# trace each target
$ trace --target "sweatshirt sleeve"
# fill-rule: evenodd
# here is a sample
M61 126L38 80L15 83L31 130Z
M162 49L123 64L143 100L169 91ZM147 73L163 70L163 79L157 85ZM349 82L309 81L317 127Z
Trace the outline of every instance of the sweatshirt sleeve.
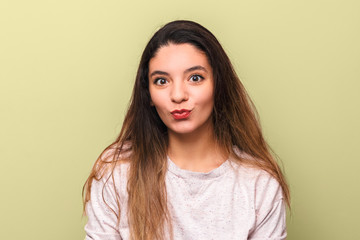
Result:
M116 193L114 189L114 184L109 180L106 184L106 180L104 178L98 181L94 179L91 186L91 199L87 202L86 207L86 214L88 218L88 222L85 226L85 230L86 234L85 240L120 240L122 239L119 232L118 221L117 217L118 211Z
M255 211L256 215L255 224L249 236L249 240L285 240L287 235L286 228L286 209L284 201L281 187L277 181L277 180L272 177L269 174L265 173L260 175L257 179L256 183L255 196Z

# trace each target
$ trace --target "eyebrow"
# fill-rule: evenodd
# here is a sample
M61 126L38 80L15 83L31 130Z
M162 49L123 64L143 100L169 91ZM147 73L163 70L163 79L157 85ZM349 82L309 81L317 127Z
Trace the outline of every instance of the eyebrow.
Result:
M194 66L185 70L184 73L188 73L196 70L202 70L206 72L206 73L208 72L205 67L199 65L195 65L197 66ZM157 71L153 71L150 75L150 77L154 76L155 75L162 75L169 76L169 73L163 71L155 70Z

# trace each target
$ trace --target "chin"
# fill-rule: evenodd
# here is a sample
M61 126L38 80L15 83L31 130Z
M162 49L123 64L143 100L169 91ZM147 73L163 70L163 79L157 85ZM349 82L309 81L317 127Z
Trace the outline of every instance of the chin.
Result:
M179 129L181 130L175 129L170 129L167 131L169 131L175 134L181 134L179 135L184 134L184 135L186 134L190 134L194 132L194 130L190 129Z
M168 131L176 134L190 134L196 131L197 128L189 126L178 126L174 127L168 127Z
M167 126L169 134L171 132L175 134L191 134L197 132L208 131L212 129L211 126L211 121L209 120L207 121L197 121L196 123L191 121L187 121L174 123L169 123Z
M197 132L201 132L205 130L206 131L208 130L206 124L201 124L200 126L196 125L197 126L191 125L184 125L171 127L168 127L168 131L169 131L175 134L191 134Z

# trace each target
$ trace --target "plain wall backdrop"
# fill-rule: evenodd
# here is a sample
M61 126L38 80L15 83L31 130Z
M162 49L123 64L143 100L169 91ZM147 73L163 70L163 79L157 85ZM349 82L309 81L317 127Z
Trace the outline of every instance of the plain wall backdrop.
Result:
M85 235L83 228L86 218L82 216L81 189L99 153L114 140L121 128L122 120L127 107L141 53L152 34L168 21L184 19L197 21L215 34L227 52L244 84L258 109L266 139L282 160L292 193L292 216L288 218L288 240L360 240L359 226L360 204L360 160L359 146L360 128L360 2L355 0L311 0L293 1L285 0L193 1L185 0L181 1L51 0L0 0L0 239L63 240L83 239Z

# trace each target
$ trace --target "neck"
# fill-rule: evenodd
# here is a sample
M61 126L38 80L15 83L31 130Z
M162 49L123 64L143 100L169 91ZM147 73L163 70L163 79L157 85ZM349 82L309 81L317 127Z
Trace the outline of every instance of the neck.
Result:
M199 172L208 172L220 166L228 157L223 149L221 149L214 136L212 127L207 126L207 127L191 133L185 134L180 134L169 131L169 143L168 154L171 160L179 167L190 171Z

